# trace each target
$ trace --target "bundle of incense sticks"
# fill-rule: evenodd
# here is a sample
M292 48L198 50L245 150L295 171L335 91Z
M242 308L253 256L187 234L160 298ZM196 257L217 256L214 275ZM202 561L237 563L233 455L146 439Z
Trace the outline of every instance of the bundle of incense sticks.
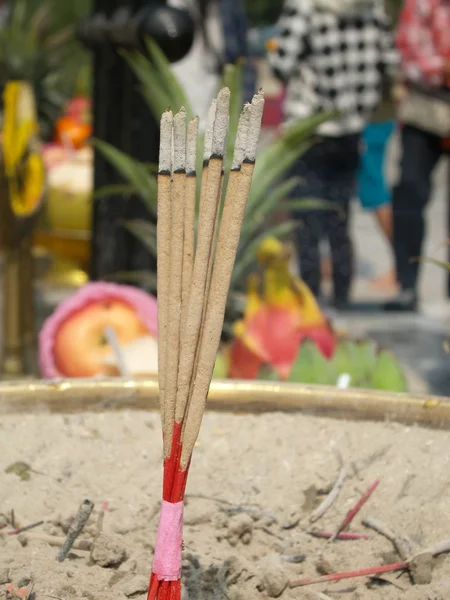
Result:
M263 92L256 93L251 104L244 105L239 121L231 170L222 208L224 159L229 119L230 91L224 87L211 105L206 126L197 235L195 237L195 220L197 177L195 168L198 131L198 119L187 123L184 109L174 116L169 110L162 115L158 188L158 349L160 401L163 431L164 459L163 500L148 596L148 600L179 600L181 591L180 585L184 494L192 453L199 431L219 347L228 292L253 173L264 105Z

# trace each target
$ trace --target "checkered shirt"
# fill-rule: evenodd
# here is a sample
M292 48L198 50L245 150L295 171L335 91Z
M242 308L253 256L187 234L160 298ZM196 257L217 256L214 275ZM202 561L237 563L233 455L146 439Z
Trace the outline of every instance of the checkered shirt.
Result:
M285 104L285 118L287 123L324 111L339 111L342 117L324 124L319 128L319 133L330 137L360 132L381 100L383 74L394 72L398 63L398 55L394 46L388 18L381 3L376 0L358 11L343 14L319 9L312 0L287 0L278 24L280 33L278 49L269 55L269 60L276 75L287 83L287 98Z

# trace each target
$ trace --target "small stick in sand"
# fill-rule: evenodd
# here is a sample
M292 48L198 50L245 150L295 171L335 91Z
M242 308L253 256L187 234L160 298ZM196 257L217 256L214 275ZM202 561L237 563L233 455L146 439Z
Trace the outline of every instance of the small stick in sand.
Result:
M407 547L406 539L403 539L394 532L385 524L381 521L372 517L368 517L362 521L363 525L375 531L381 535L387 538L393 545L396 551L402 560L407 560L410 553L410 548Z
M444 553L449 553L450 551L450 539L446 539L431 546L424 551L424 552L434 555L432 556L437 556Z
M123 377L129 377L130 375L125 360L122 349L118 341L115 330L111 327L106 327L104 331L105 337L108 343L112 349L118 365L120 374Z
M8 531L8 535L17 535L23 532L25 532L35 528L44 524L44 520L40 520L40 521L33 523L29 525L18 528Z
M311 524L319 520L328 510L336 500L343 488L347 475L347 470L344 464L343 466L342 464L339 475L331 491L323 501L311 514L308 519Z
M171 217L170 209L171 205L172 147L173 127L173 115L171 111L165 111L161 118L160 151L159 157L157 213L157 273L158 307L158 372L161 415L164 425L164 404L165 370L167 342L167 320L169 296L170 268L170 248L166 241L170 239Z
M376 480L361 497L352 509L351 508L336 531L330 539L330 543L331 542L335 541L340 533L348 527L364 505L368 500L379 485L379 480Z
M66 538L62 537L43 534L31 532L26 532L18 535L19 542L24 546L30 541L34 540L43 542L48 544L51 546L60 548L65 544ZM91 542L87 540L75 540L72 545L71 549L78 550L86 551L90 551L92 546Z
M338 581L345 579L349 579L363 577L392 572L401 570L408 569L409 563L404 561L398 563L363 569L352 571L337 573L315 577L308 577L292 581L289 582L289 587L292 588L314 584Z
M169 457L172 447L173 429L177 391L178 369L180 350L180 320L182 297L182 285L184 238L184 210L186 175L186 113L183 107L174 118L174 160L173 164L174 172L172 188L171 213L170 262L170 277L169 286L167 340L166 344L164 401L165 413L164 438L164 456Z
M89 518L94 508L94 503L87 499L80 505L78 512L69 529L67 536L56 559L60 562L63 562L67 556L67 555L73 546L75 541L80 534Z

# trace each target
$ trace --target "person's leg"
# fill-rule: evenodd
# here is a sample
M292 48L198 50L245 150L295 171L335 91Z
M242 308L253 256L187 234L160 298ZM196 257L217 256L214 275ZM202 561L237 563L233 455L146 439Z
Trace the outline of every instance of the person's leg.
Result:
M334 151L328 167L329 189L329 200L336 202L339 211L328 211L323 214L323 229L329 241L331 253L333 270L334 304L338 307L343 307L348 304L353 274L353 258L352 245L349 233L349 212L351 199L355 190L360 155L359 151L360 139L358 135L338 137L334 143Z
M295 240L300 273L302 278L316 296L320 295L321 274L320 269L320 246L321 230L319 217L316 211L293 211L293 218L299 223L295 233ZM318 142L303 154L294 166L291 175L299 178L299 182L289 195L295 199L307 198L321 198L323 193L320 173L325 154L324 142Z
M296 216L300 218L300 224L296 231L296 243L301 277L316 297L320 296L321 286L320 249L321 226L317 213L313 211L309 211L306 213L301 213Z
M392 246L393 242L393 208L390 202L378 207L375 211L375 217L380 228L387 240Z
M402 156L400 180L393 193L394 229L394 249L398 280L401 290L399 297L386 305L386 310L415 310L417 303L417 295L418 263L414 262L420 257L425 230L424 209L429 200L431 189L431 175L442 153L441 146L437 137L410 126L404 126L402 133Z
M381 229L388 241L392 244L392 212L389 208L391 201L391 192L388 186L385 175L385 163L388 144L395 127L395 121L387 121L380 123L371 123L364 129L362 140L363 148L358 176L358 191L361 204L364 209L374 212Z
M359 196L362 207L366 210L373 212L379 228L388 243L392 248L393 242L393 213L391 199L391 193L385 177L385 167L388 145L395 128L395 121L368 124L363 133L363 150L358 178L359 188ZM395 269L391 269L371 282L371 287L386 291L394 291L397 287Z
M350 199L347 203L341 202L341 213L331 212L324 213L323 218L325 222L323 227L327 234L330 245L332 261L332 269L333 289L334 293L333 300L334 305L338 308L343 307L348 304L353 273L353 259L352 246L349 234L349 213Z

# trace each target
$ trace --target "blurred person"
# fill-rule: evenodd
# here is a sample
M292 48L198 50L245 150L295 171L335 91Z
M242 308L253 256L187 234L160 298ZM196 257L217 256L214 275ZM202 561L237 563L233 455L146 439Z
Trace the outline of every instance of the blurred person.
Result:
M380 229L391 249L393 246L393 214L391 190L387 181L385 171L388 146L392 136L396 128L394 104L391 97L391 85L386 88L382 101L369 122L363 130L362 141L361 163L358 175L358 195L363 209L373 213ZM387 273L372 281L372 288L388 291L397 291L398 288L395 269L391 269Z
M284 108L286 125L324 111L338 111L343 116L327 121L318 128L319 141L304 153L291 173L301 179L292 193L292 198L313 198L334 202L339 210L312 210L293 214L303 225L297 229L297 248L302 276L315 295L319 297L321 289L320 242L323 237L328 238L331 254L334 293L333 302L337 308L347 308L353 273L352 245L349 234L349 214L350 202L355 190L360 159L361 133L379 102L383 77L395 69L398 59L394 46L389 21L381 0L286 0L279 23L280 36L277 49L269 53L269 58L274 72L287 85L287 94Z
M185 58L172 65L173 72L182 85L194 111L200 118L204 126L211 101L217 93L219 87L224 66L228 64L233 64L241 60L245 61L243 68L243 93L245 102L250 100L256 89L256 72L253 66L249 52L247 35L248 29L246 17L241 0L169 0L169 5L187 9L193 15L197 28L192 49Z
M399 106L399 117L402 123L401 139L402 153L399 181L393 192L394 230L394 246L397 274L400 290L399 295L385 305L385 310L400 311L417 311L418 297L417 288L421 253L425 232L424 210L431 197L431 176L440 158L447 151L445 139L450 136L450 2L446 0L406 0L401 13L397 37L397 45L401 53L403 74L405 79L404 97Z

